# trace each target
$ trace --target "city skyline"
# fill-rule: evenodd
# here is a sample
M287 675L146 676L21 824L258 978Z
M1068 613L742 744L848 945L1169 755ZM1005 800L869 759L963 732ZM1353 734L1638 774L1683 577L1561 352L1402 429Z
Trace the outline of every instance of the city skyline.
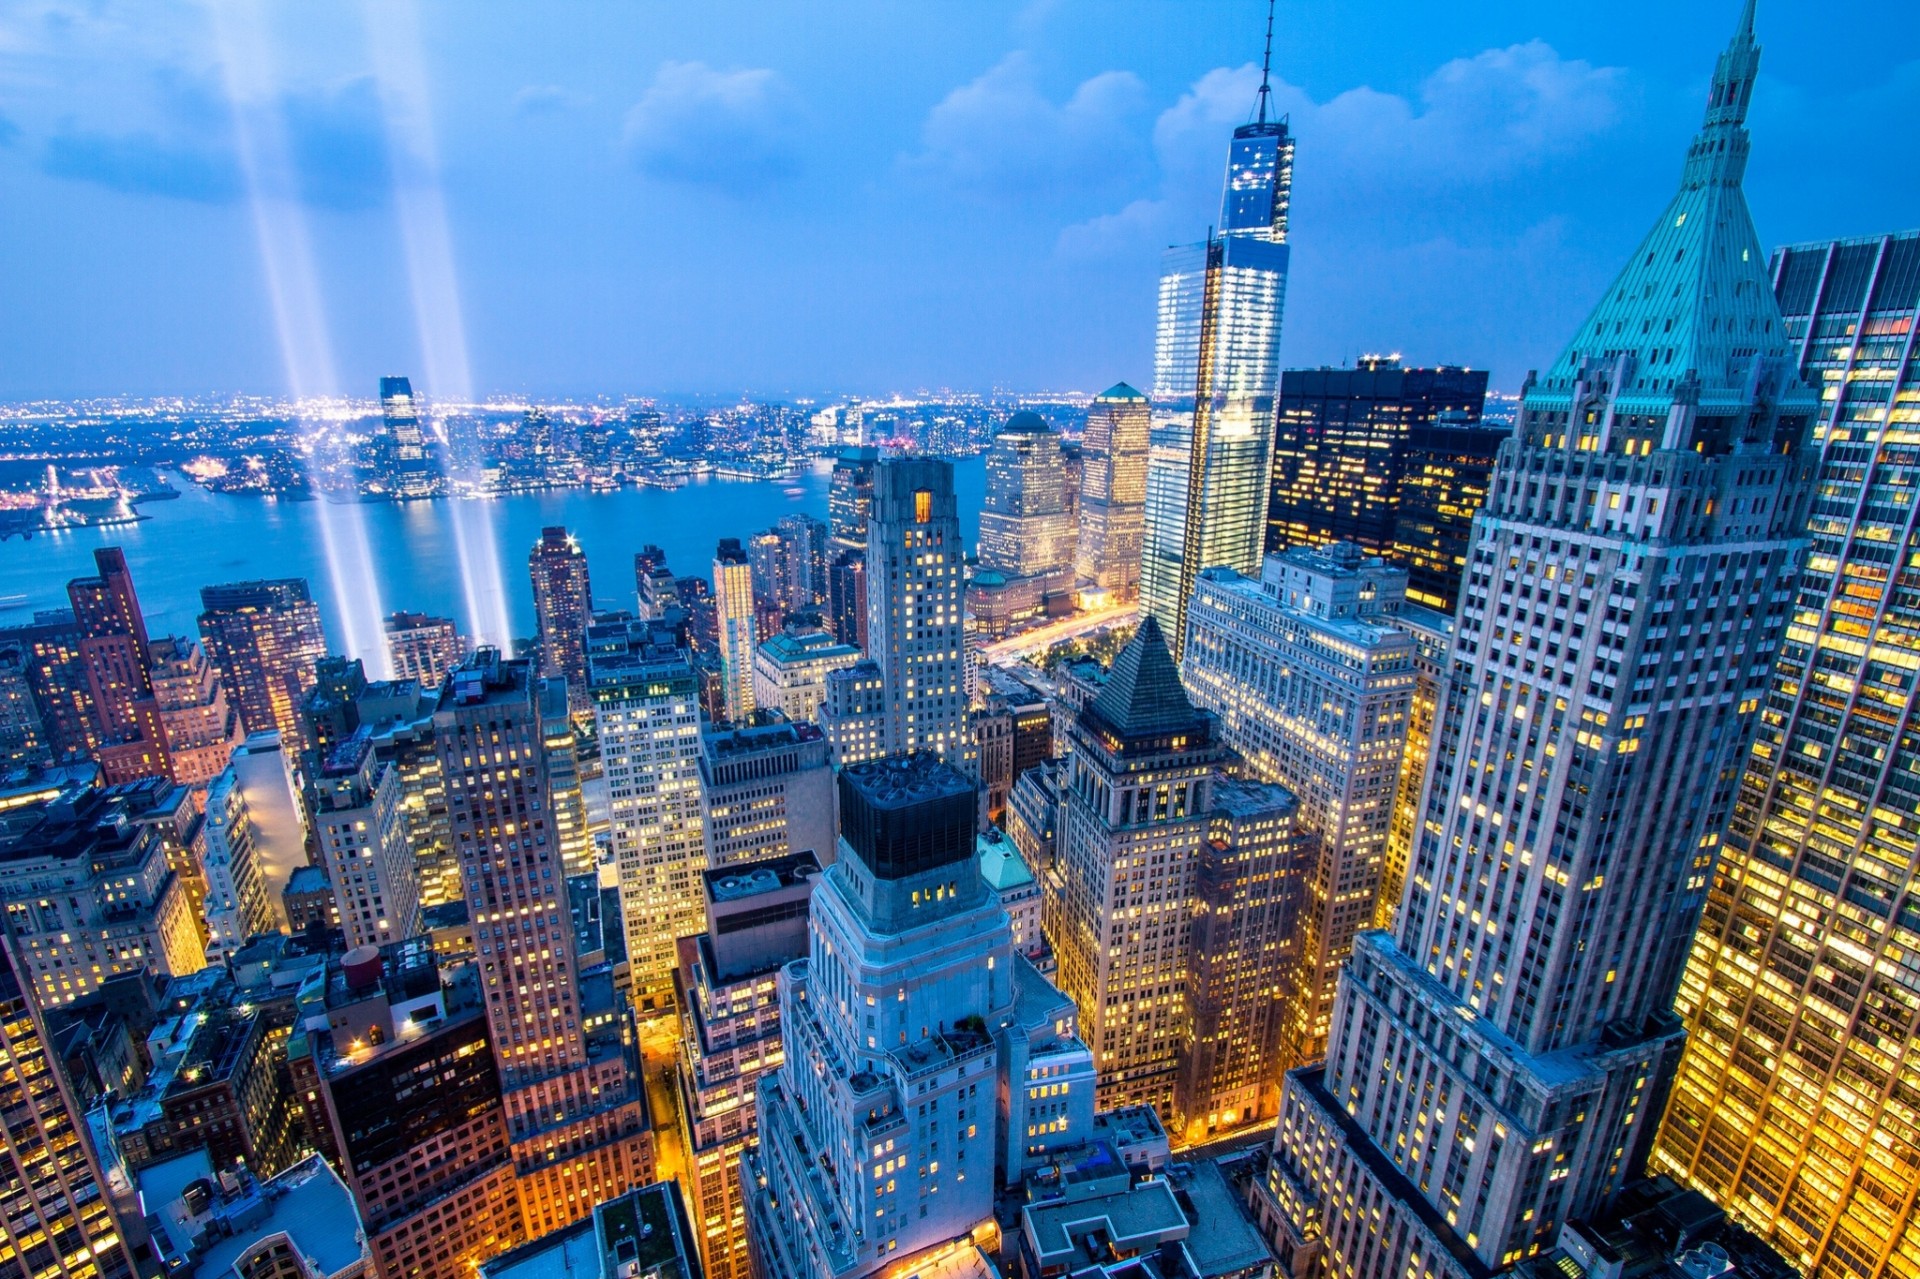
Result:
M500 392L817 393L831 386L873 393L926 386L1099 387L1148 377L1151 284L1158 249L1204 230L1216 207L1197 176L1219 168L1225 133L1246 118L1258 62L1259 5L1101 9L1067 3L995 7L977 23L857 13L796 33L775 16L709 24L688 16L623 16L609 35L585 42L565 17L541 32L504 18L452 35L431 4L415 14L425 57L397 71L373 51L406 47L407 31L364 31L352 13L284 12L260 31L279 79L237 86L243 101L280 103L284 149L300 169L298 207L325 287L303 324L332 342L333 370L306 389L348 391L405 372L429 401ZM1465 16L1355 2L1278 11L1275 103L1301 141L1295 218L1313 248L1296 262L1287 364L1342 363L1384 344L1416 363L1467 362L1515 389L1635 236L1633 203L1609 192L1572 199L1567 178L1594 164L1619 173L1622 193L1658 176L1649 141L1683 122L1702 82L1678 51L1712 35L1710 13L1534 9L1492 4ZM0 397L288 390L240 177L217 46L198 10L70 14L58 5L9 18L0 58L0 168L25 196L0 261L43 305L0 330L17 359L0 367ZM1826 24L1810 4L1775 4L1766 20L1797 35L1773 59L1762 109L1782 156L1755 168L1756 212L1780 243L1905 226L1909 166L1873 166L1854 116L1908 110L1917 92L1899 54L1913 15L1890 2ZM437 174L406 163L401 194L430 186L446 221L407 223L443 239L437 277L458 299L422 341L388 155L425 145L390 120L436 123ZM685 137L740 149L741 175L719 172ZM1549 261L1570 283L1563 297L1529 288ZM885 289L910 260L923 263L912 297ZM164 253L134 260L125 251L133 228ZM779 200L743 201L737 183L762 182ZM439 358L451 322L467 359ZM884 84L852 71L861 61L890 69Z

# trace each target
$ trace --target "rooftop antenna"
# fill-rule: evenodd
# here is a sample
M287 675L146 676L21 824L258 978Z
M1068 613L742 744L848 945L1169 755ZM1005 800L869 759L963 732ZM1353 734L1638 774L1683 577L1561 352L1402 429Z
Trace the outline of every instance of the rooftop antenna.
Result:
M1270 84L1270 70L1274 20L1275 0L1268 0L1268 9L1262 69L1262 81L1258 92L1257 109L1257 122L1263 125L1267 122L1271 95Z

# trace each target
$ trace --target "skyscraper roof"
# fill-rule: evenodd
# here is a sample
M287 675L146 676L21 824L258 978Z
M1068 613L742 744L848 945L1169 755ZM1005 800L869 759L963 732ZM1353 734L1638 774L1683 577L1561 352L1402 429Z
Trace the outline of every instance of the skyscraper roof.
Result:
M1125 382L1118 382L1103 392L1098 398L1104 400L1146 400L1146 396Z
M1625 391L1669 393L1695 378L1707 400L1717 388L1739 393L1752 357L1785 355L1784 329L1767 271L1767 262L1741 189L1750 143L1744 123L1760 58L1753 30L1753 2L1748 0L1733 39L1719 58L1703 123L1688 151L1680 188L1543 381L1555 392L1570 389L1588 360L1611 362L1623 355L1633 357Z
M1036 413L1029 411L1023 411L1013 414L1002 429L1002 433L1051 434L1053 429L1047 421Z
M1149 613L1142 620L1134 637L1113 663L1106 682L1089 707L1100 720L1125 738L1144 737L1198 729L1206 723L1205 715L1196 710L1186 694L1157 619Z

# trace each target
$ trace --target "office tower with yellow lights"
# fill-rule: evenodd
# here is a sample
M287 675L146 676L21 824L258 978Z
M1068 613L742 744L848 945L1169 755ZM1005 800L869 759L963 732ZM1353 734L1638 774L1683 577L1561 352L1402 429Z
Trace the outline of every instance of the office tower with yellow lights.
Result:
M329 875L347 947L381 946L413 937L424 931L419 900L419 874L402 803L400 770L377 755L369 728L364 725L321 757L313 782L313 819L315 838Z
M1078 509L1076 576L1080 589L1120 603L1133 600L1139 593L1151 413L1147 397L1125 383L1117 383L1096 398L1090 408L1082 441L1083 459Z
M1178 661L1185 640L1187 610L1199 571L1217 565L1256 575L1265 544L1275 393L1278 384L1281 325L1290 249L1287 239L1294 142L1284 118L1270 118L1270 86L1263 72L1255 120L1236 129L1231 142L1219 231L1205 242L1166 250L1159 288L1153 396L1169 415L1158 430L1164 448L1150 456L1141 580L1142 609L1159 617Z
M1016 578L1058 573L1074 562L1075 529L1070 513L1060 436L1044 418L1028 410L1014 413L995 436L986 458L986 488L982 510L978 558L981 566Z
M1312 834L1312 849L1300 871L1294 945L1288 966L1279 1053L1282 1070L1323 1056L1337 977L1358 932L1371 926L1375 913L1415 687L1414 640L1391 623L1404 601L1407 573L1348 543L1301 548L1266 557L1258 581L1224 568L1202 571L1192 605L1184 674L1190 696L1217 717L1220 734L1258 777L1286 786L1299 798L1301 825Z
M247 733L277 732L288 745L303 741L300 706L317 681L317 664L328 652L319 609L304 578L261 580L203 587L200 592L203 608L198 623L206 654L220 673L229 701L239 712Z
M187 638L169 637L149 643L149 669L159 725L164 742L168 777L183 786L202 790L226 766L232 752L245 738L238 713L230 707L225 691L199 643Z
M1771 271L1790 346L1807 380L1825 391L1816 427L1824 458L1809 528L1811 544L1774 678L1676 1004L1690 1034L1654 1154L1654 1168L1704 1192L1810 1276L1920 1273L1920 1227L1912 1208L1920 1177L1915 1150L1920 1061L1913 1053L1920 1002L1908 967L1920 950L1914 852L1920 797L1912 723L1919 693L1911 651L1920 641L1920 534L1908 476L1920 460L1920 370L1913 341L1920 302L1920 233L1787 247L1776 254Z
M610 1016L619 1025L627 1016L611 986L589 988L580 974L552 808L538 700L539 678L527 661L503 661L496 650L484 647L447 679L435 709L435 744L446 785L449 823L467 901L491 1041L498 1064L511 1152L528 1237L536 1237L584 1217L594 1205L653 1180L653 1147L634 1034L589 1036L587 1031ZM587 1001L595 991L608 1007Z
M1373 928L1390 929L1401 898L1419 825L1420 802L1431 755L1434 723L1442 682L1448 669L1455 616L1407 602L1390 618L1393 625L1411 637L1414 681L1406 722L1406 740L1375 903Z
M702 749L698 680L685 650L676 647L671 632L652 623L619 622L596 625L587 634L589 684L609 801L611 836L627 942L634 1006L644 1014L672 1006L676 939L699 932L702 922L698 875L706 869L700 768Z
M449 672L461 663L472 647L451 618L402 611L390 614L383 623L394 679L416 679L424 690L436 690Z
M720 539L713 564L713 583L726 717L736 723L745 723L754 710L753 660L758 641L758 625L755 613L755 586L751 560L737 538Z
M866 562L869 656L881 668L884 714L883 754L896 755L929 750L971 775L976 757L967 715L968 697L965 682L964 556L951 462L928 458L889 458L876 463Z
M68 582L68 596L79 631L78 652L92 710L95 756L109 784L167 774L166 743L151 679L149 638L124 554L118 546L95 549L97 574Z
M548 526L529 554L529 569L539 631L541 677L566 679L572 705L583 706L586 681L584 633L592 618L592 595L587 559L578 542L564 527Z
M1362 933L1340 978L1326 1062L1289 1073L1263 1200L1288 1274L1471 1275L1509 1266L1551 1246L1562 1224L1602 1208L1643 1160L1684 1034L1671 1006L1784 628L1815 466L1805 440L1817 403L1796 370L1740 185L1749 146L1744 121L1758 63L1749 6L1716 70L1703 125L1687 152L1678 191L1554 365L1529 383L1476 527L1412 861L1393 934Z

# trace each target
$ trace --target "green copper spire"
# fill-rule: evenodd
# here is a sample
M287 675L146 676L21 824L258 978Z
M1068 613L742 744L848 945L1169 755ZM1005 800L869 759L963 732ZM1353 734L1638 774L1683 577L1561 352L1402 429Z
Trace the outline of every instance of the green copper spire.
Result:
M1679 190L1542 382L1545 392L1567 392L1590 360L1609 364L1628 356L1621 392L1669 394L1693 383L1708 400L1718 391L1737 393L1755 356L1785 355L1784 329L1768 275L1767 262L1741 189L1750 144L1745 122L1761 54L1754 35L1754 0L1747 0L1731 42L1718 59L1703 122L1688 150Z

